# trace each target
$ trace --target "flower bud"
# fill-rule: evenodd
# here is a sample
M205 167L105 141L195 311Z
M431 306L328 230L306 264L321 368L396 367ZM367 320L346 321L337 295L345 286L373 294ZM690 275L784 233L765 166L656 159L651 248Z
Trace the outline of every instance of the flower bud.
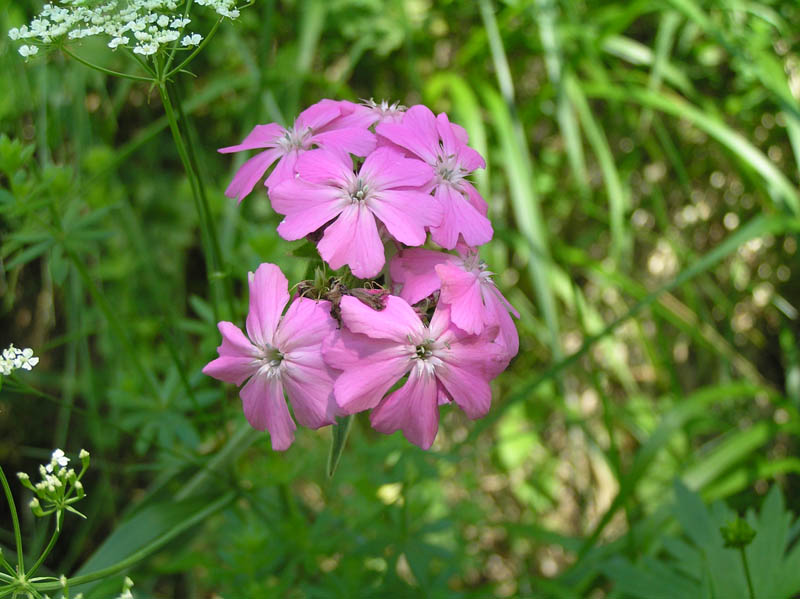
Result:
M40 517L44 516L44 513L39 503L38 498L34 497L30 502L29 506L35 516Z

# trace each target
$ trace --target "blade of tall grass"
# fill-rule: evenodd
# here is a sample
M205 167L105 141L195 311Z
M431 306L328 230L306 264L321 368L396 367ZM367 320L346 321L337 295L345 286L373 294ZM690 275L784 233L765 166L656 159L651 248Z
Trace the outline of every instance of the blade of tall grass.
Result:
M760 421L748 429L735 432L720 441L712 450L705 454L701 451L696 462L685 471L682 477L684 482L690 489L699 491L712 482L724 472L745 458L752 455L775 435L776 424L766 421Z
M557 308L549 279L550 256L545 225L543 221L538 197L534 191L533 164L523 129L515 109L513 82L492 6L489 0L480 0L481 14L490 44L492 57L502 97L489 87L483 89L484 102L493 119L502 150L511 193L511 206L519 228L528 243L532 253L528 263L531 279L548 331L549 338L548 342L554 359L559 359L562 355Z
M601 126L593 116L592 111L580 86L574 77L568 76L565 81L566 91L577 113L586 136L597 158L603 173L603 178L609 202L609 219L611 238L611 256L616 264L628 257L632 248L632 239L625 226L626 220L626 214L630 207L630 200L627 192L623 187L607 138Z
M587 200L589 193L589 179L577 120L574 109L566 92L564 82L566 73L562 54L560 32L557 27L556 4L555 0L537 0L530 10L534 12L534 19L538 24L540 37L545 56L545 63L550 81L556 92L556 116L565 145L568 160L581 196Z
M676 31L681 19L676 12L670 11L662 15L656 36L654 58L648 81L648 89L655 92L660 88L665 69L669 63L669 56L674 40ZM641 115L640 124L641 136L646 135L651 123L653 114L652 109L648 108Z
M623 36L610 36L603 40L602 49L607 53L618 57L634 65L654 67L657 59L651 48L633 39ZM693 87L689 78L679 69L666 60L660 70L665 81L687 95L692 95Z
M304 0L301 4L299 20L298 48L295 63L295 72L292 78L288 80L289 90L287 105L290 109L290 114L297 114L299 108L300 92L308 74L320 39L325 20L328 3L323 0Z
M755 76L773 95L785 113L787 121L787 130L798 170L800 172L800 103L789 85L784 67L773 54L760 51L756 48L742 47L738 41L733 39L720 27L695 3L690 0L669 0L670 4L680 11L710 37L717 40L731 55L738 57L745 70L744 74ZM779 29L780 23L772 19L771 25ZM772 13L779 19L778 13Z
M800 195L794 185L773 162L743 136L716 118L709 115L680 97L663 92L655 93L641 87L631 86L624 87L589 84L584 87L585 94L590 97L621 101L631 101L689 121L724 145L745 164L760 174L764 180L769 194L778 205L783 207L794 215L800 215Z

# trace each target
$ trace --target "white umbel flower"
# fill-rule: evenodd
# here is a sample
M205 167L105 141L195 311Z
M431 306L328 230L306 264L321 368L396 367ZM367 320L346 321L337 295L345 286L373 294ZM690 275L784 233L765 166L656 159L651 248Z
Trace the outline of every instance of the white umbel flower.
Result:
M202 39L203 39L201 35L195 33L190 36L188 35L181 40L181 44L184 46L197 46L201 43Z
M39 358L33 355L33 351L31 348L19 349L12 344L3 351L0 357L0 375L6 376L19 369L30 370L39 363Z
M39 49L37 46L28 45L24 45L19 48L19 54L24 57L27 58L34 55L38 53Z
M183 3L181 0L108 0L90 3L85 0L61 0L45 4L38 16L27 25L11 29L8 35L13 40L28 40L49 44L63 38L78 39L100 35L110 36L109 48L115 49L121 46L126 46L134 39L132 48L135 53L146 56L153 55L165 45L179 40L184 29L191 21L184 13L175 14ZM234 19L240 15L235 0L195 0L194 4L213 9L219 16ZM25 44L19 48L20 54L26 58L38 53L38 46ZM198 34L191 34L183 37L180 43L184 46L199 46Z

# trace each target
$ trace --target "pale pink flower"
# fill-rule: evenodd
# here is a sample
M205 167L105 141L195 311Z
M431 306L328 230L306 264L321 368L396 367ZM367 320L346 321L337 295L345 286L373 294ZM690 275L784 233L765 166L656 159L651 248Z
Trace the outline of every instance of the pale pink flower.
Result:
M450 325L447 307L441 306L435 311L429 326L425 325L407 302L397 296L388 296L384 310L376 311L353 297L344 296L340 304L343 327L329 336L323 344L323 356L329 365L342 371L334 385L335 400L344 412L353 413L373 408L370 419L374 429L387 434L400 429L409 441L425 449L431 446L438 430L438 404L453 400L472 419L484 416L490 407L491 393L489 381L502 371L507 363L500 348L485 335L470 335ZM384 397L391 387L407 373L409 377L401 388Z
M249 379L240 392L247 421L256 429L270 431L273 450L285 450L293 443L295 426L284 399L285 389L297 420L303 427L316 428L334 423L337 410L332 392L335 372L322 360L321 343L338 325L330 314L330 302L301 298L294 300L282 319L282 311L289 299L287 280L278 267L264 262L255 273L249 273L250 304L246 325L249 340L239 328L229 322L219 322L222 343L218 349L219 357L205 366L204 373L220 380L238 385Z
M393 282L402 285L400 296L412 305L440 289L439 302L450 306L450 319L455 326L470 334L478 334L488 327L498 327L498 336L495 341L504 347L509 359L517 354L519 347L518 333L509 312L519 319L519 314L497 288L485 262L481 261L475 249L459 245L459 256L422 249L407 249L396 255L390 263L390 274Z
M286 240L300 239L329 223L318 246L321 256L335 270L347 264L357 278L370 278L377 276L386 261L377 221L382 222L392 237L409 246L422 245L426 239L426 226L436 226L442 219L441 209L430 196L419 189L430 181L432 174L430 167L420 160L405 157L392 148L378 148L367 157L358 173L354 173L350 156L321 149L303 154L297 161L297 178L285 181L269 192L273 210L286 216L278 227L279 234Z
M292 127L285 128L275 123L256 126L241 144L219 149L222 154L262 148L267 150L247 160L239 169L225 192L226 196L240 201L249 194L274 162L279 161L264 183L269 188L295 175L294 168L299 156L315 146L335 149L364 157L373 150L376 144L375 136L364 127L340 122L342 107L340 103L326 98L301 112Z
M446 249L455 249L461 235L468 246L478 246L486 243L494 236L491 224L486 216L488 209L486 203L466 177L477 168L485 168L485 162L478 152L466 145L467 138L465 130L450 123L445 112L436 116L424 105L416 105L407 110L400 123L384 122L376 126L376 133L420 158L433 167L436 174L433 187L434 196L443 208L443 218L440 225L431 227L432 240Z

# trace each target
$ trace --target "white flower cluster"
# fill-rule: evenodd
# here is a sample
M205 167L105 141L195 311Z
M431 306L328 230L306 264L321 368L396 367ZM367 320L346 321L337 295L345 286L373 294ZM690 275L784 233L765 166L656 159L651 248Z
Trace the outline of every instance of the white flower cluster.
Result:
M184 28L192 21L184 16L174 14L183 0L107 0L99 2L90 0L61 0L58 4L48 3L29 25L11 29L8 36L13 40L29 40L35 43L48 44L65 37L70 40L103 34L112 38L107 45L113 49L122 46L132 47L134 53L146 56L153 55L163 46L179 39ZM239 11L235 7L235 0L195 0L195 4L212 8L221 16L233 19L239 17ZM181 45L186 47L199 45L203 38L200 34L190 32L181 39ZM26 58L39 52L36 45L22 45L18 51Z
M235 6L235 0L195 0L195 3L202 6L206 6L215 10L219 15L232 19L238 18L239 14L239 10Z
M81 450L79 457L83 466L79 473L69 466L70 460L61 449L57 449L52 452L50 462L39 467L41 480L34 485L27 474L23 472L17 473L18 478L25 487L34 492L35 496L29 505L36 516L43 516L62 509L75 510L70 506L84 497L86 493L80 480L88 468L90 455L86 450Z
M8 375L18 369L30 370L39 362L39 358L34 356L31 348L20 349L11 344L7 349L3 350L0 360L0 375Z

